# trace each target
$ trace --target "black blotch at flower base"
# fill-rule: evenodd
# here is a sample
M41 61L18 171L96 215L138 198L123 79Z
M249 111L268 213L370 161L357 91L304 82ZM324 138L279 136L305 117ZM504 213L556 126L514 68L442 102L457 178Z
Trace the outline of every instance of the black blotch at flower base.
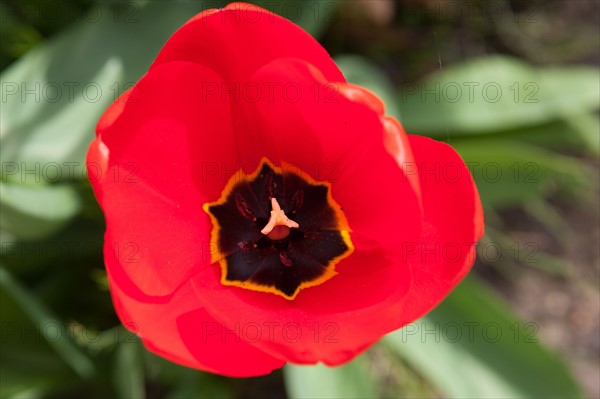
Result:
M217 250L212 257L213 262L220 262L222 270L221 283L253 290L277 294L289 299L294 299L301 289L321 284L335 275L335 264L352 253L353 248L346 219L340 207L332 198L329 183L318 182L296 169L275 167L264 158L255 172L247 176L240 171L231 178L218 201L204 204L204 209L211 217L213 224L211 246ZM278 225L271 234L260 233L270 220L273 197L287 216L298 224L297 229Z

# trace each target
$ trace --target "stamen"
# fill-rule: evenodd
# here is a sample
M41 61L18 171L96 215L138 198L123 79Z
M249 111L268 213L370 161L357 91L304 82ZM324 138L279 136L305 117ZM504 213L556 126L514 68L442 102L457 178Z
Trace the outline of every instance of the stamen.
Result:
M243 252L249 252L253 250L256 246L257 245L249 241L241 241L237 243L239 249Z
M298 210L302 207L304 200L304 191L300 190L299 190L294 193L294 194L292 198L292 213Z
M274 181L274 174L271 172L266 175L265 180L265 184L267 189L267 193L270 198L274 197L275 184Z
M236 193L235 197L235 201L236 207L239 213L244 217L249 220L253 221L257 220L254 214L250 209L249 205L248 204L239 193Z
M291 267L292 266L292 262L285 251L281 251L279 254L280 261L287 267Z
M279 239L287 237L289 234L289 228L298 228L299 224L289 219L281 208L276 199L277 198L271 197L272 206L271 215L268 223L261 231L262 234L267 235L272 239ZM286 228L276 228L277 226L282 226ZM272 238L271 233L275 234Z

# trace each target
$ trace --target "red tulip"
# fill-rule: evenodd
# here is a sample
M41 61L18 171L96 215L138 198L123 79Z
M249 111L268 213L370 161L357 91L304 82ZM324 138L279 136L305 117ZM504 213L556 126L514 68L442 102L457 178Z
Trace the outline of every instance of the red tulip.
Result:
M367 90L348 83L325 50L295 24L255 6L232 4L221 10L208 10L191 19L170 38L145 76L106 111L97 127L97 137L89 147L88 166L95 194L106 216L105 261L114 304L121 321L141 338L149 350L183 365L229 376L259 376L290 362L304 364L320 362L333 366L351 360L386 334L418 318L436 306L466 274L472 265L475 243L483 233L483 217L477 190L463 161L450 146L425 137L406 135L398 121L385 115L383 102Z

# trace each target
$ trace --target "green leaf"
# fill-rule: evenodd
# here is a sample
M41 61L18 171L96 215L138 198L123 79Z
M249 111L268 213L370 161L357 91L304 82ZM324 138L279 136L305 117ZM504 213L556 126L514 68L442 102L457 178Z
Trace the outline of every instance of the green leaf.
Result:
M118 347L116 355L116 361L114 371L114 379L115 389L119 398L126 399L143 399L146 397L145 392L145 387L144 366L141 345L137 342L122 342Z
M116 97L140 78L170 35L191 17L205 8L202 2L179 2L166 5L162 2L128 3L121 7L98 6L86 13L87 17L47 43L32 50L8 68L0 77L2 89L2 106L0 110L0 154L5 163L14 163L22 169L44 168L47 164L59 165L63 177L69 176L74 169L76 178L84 178L84 157L90 142L93 138L96 123L101 114Z
M347 81L364 87L370 90L380 97L386 105L386 114L399 118L400 116L400 109L392 83L383 72L380 68L367 59L357 55L343 55L335 57L335 62L343 73Z
M575 132L575 135L579 136L579 140L587 151L597 157L600 155L600 119L596 114L584 113L582 114L575 114L566 118L565 121L570 128Z
M427 78L423 82L404 86L400 94L404 118L402 122L409 133L424 134L435 136L445 136L449 134L479 134L536 125L587 111L596 111L600 106L600 70L592 67L572 67L537 69L516 59L503 56L490 56L452 66Z
M479 241L478 250L478 256L482 257L484 262L493 267L504 277L512 281L518 280L522 275L522 266L533 267L543 271L557 276L564 277L568 276L568 261L559 257L550 254L540 249L536 243L532 242L515 241L501 231L491 227L491 223L487 223L485 236ZM511 254L508 256L502 256L502 254ZM534 207L540 204L534 203Z
M582 398L582 393L563 362L537 342L537 324L524 322L516 318L503 302L493 295L473 278L468 278L440 305L426 317L384 338L384 342L435 384L447 398Z
M5 268L18 278L31 279L42 279L46 274L49 278L64 271L66 276L80 277L79 273L74 273L74 267L77 271L85 269L81 264L102 266L103 224L85 221L75 217L75 220L70 222L67 228L63 229L57 234L49 236L42 240L30 241L20 241L16 239L9 239L6 234L2 237L2 244L0 248L0 257ZM21 224L24 216L20 216Z
M165 387L168 392L166 399L187 399L192 398L205 399L214 399L231 398L235 396L234 394L236 386L231 379L210 373L204 372L178 365L150 352L145 350L143 351L146 367L146 376L148 383L152 384L154 382L158 383Z
M474 178L480 194L483 204L485 208L510 206L524 203L531 200L537 200L562 186L575 191L585 186L588 178L588 173L579 162L571 158L528 144L513 140L494 138L451 140L452 145L464 159Z
M546 123L528 127L502 131L494 135L497 138L521 141L541 147L561 152L572 152L580 154L588 154L594 157L600 156L600 121L596 115L588 113L582 113L580 114L574 114L560 119ZM464 136L457 139L475 138L479 138L483 136L474 137L470 135ZM491 137L491 135L487 135L484 137Z
M330 23L334 20L339 4L338 0L321 1L319 0L305 0L301 2L289 0L276 2L268 0L261 0L251 2L274 13L290 20L300 26L312 36L318 39Z
M66 185L33 185L6 183L0 182L0 228L19 239L30 240L42 238L55 232L79 212L81 205L77 192L73 187Z
M33 295L24 287L19 284L3 266L0 266L0 286L8 295L15 302L20 306L23 311L35 325L35 326L48 343L62 359L68 365L82 378L90 377L94 372L94 366L91 360L70 341L66 326L53 316L37 298ZM45 330L50 328L56 330L56 334L50 334Z
M0 353L0 398L42 398L73 382L77 377L66 365L52 348L49 343L47 337L55 338L61 331L54 325L47 325L42 329L32 321L5 288L0 284L0 319L2 335L2 343Z
M367 360L365 356L361 356L350 363L342 366L332 367L328 367L320 364L313 366L305 366L287 365L284 369L285 382L288 393L291 399L317 398L372 398L377 397L377 391L373 381L366 376L367 372Z
M219 380L215 376L195 370L186 369L179 372L179 381L174 385L166 399L187 399L191 398L204 399L226 399L235 397L232 391L233 385L230 380L224 378Z

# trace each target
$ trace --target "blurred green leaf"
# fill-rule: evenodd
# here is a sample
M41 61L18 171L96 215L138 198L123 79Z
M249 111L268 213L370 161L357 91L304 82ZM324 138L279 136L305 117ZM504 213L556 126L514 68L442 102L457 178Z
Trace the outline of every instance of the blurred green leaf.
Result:
M15 162L19 168L31 170L38 164L43 168L48 164L58 165L62 170L62 176L68 176L75 169L77 178L85 178L83 162L89 144L94 136L95 124L106 107L121 93L138 80L147 69L165 41L177 28L203 8L203 2L179 2L166 5L160 2L149 2L142 4L130 2L123 7L96 6L95 10L87 12L87 17L47 43L35 48L7 69L0 77L2 88L2 106L0 110L0 154L5 162Z
M4 287L0 284L0 318L2 337L0 351L0 398L39 398L44 397L65 385L72 383L76 376L65 364L49 344L46 336L55 337L60 331L53 325L47 325L45 329L40 329L23 311L17 302L12 298Z
M558 357L537 343L537 324L520 321L502 302L473 278L468 278L440 305L424 318L384 338L384 342L435 384L447 398L580 398L582 394L567 368Z
M377 397L377 391L374 382L368 377L367 368L367 360L365 355L357 358L352 362L345 365L334 367L328 367L324 365L304 366L288 365L284 367L285 380L288 393L291 399L318 398L373 398Z
M594 111L600 109L600 70L592 67L571 67L538 69L516 59L503 56L489 56L453 66L432 75L419 84L405 85L400 94L404 118L402 122L409 133L443 136L450 134L480 134L534 125L547 122L587 111Z
M209 375L196 370L185 369L179 371L179 377L178 381L168 395L167 399L187 399L191 398L204 399L225 399L234 397L232 390L232 386L231 381L224 378L220 381L216 381L214 376Z
M144 372L144 367L141 344L138 342L125 341L120 343L117 350L114 371L114 379L115 389L119 398L124 399L142 399L146 398L144 385L145 381Z
M530 200L538 200L562 185L570 189L575 190L585 187L589 174L577 160L531 145L514 140L494 138L452 140L451 144L463 158L472 173L479 191L484 207L500 207L521 204Z
M181 372L181 378L179 382L169 394L167 399L180 399L195 398L199 398L198 394L203 391L200 388L200 383L198 374L194 369L194 373L189 373ZM209 397L216 398L221 398L225 396L214 395Z
M86 270L80 266L81 264L102 266L103 222L87 222L78 218L70 222L68 228L62 230L57 234L46 237L42 240L30 241L20 241L15 238L11 239L1 235L0 256L4 265L11 273L19 278L24 277L41 277L47 274L54 275L65 269L71 275L77 275L73 270Z
M81 377L86 378L91 376L94 372L94 366L91 360L71 342L66 326L53 316L47 308L32 294L24 287L19 284L3 266L0 266L0 286L22 309L34 323L36 328L40 331L49 344L63 360L67 364ZM44 333L48 327L56 330L56 334L53 335Z
M600 119L597 114L585 113L577 114L571 115L565 118L565 121L568 125L579 137L585 148L588 152L597 156L600 155Z
M312 36L318 39L327 27L335 18L339 4L339 0L330 0L326 1L318 0L305 0L300 2L292 0L277 1L263 0L260 0L251 2L274 13L290 20L300 26ZM224 1L225 6L229 1Z
M0 182L0 228L8 232L15 237L19 239L29 240L42 238L55 232L65 225L65 223L78 213L81 205L78 195L73 187L66 185L29 185Z
M27 364L22 364L23 360L18 356L20 355L10 348L6 350L10 353L1 357L3 368L0 372L0 378L2 382L0 385L0 397L8 399L34 399L47 397L49 393L58 390L64 382L68 381L65 375L59 375L51 369L40 364L47 361L47 355L43 353L38 354L41 360L34 357L25 357Z
M170 388L166 399L187 399L192 398L205 399L222 399L234 397L234 390L235 386L229 378L178 365L154 354L144 349L143 354L145 359L146 369L146 376L149 383L155 382Z
M493 135L479 136L476 138L485 137L493 137L497 138L521 141L545 148L562 152L568 151L580 154L588 154L597 158L600 153L600 121L596 115L589 113L583 113L579 114L575 114L553 121L533 126L506 130ZM455 139L475 138L472 135L458 137Z
M13 12L12 5L6 4L9 2L3 1L0 5L0 17L2 22L0 25L0 37L2 37L0 44L0 70L2 70L10 63L43 40L42 36L35 26L26 23Z
M537 243L529 241L527 242L513 240L503 232L492 227L490 223L487 222L485 236L479 241L478 250L478 254L484 258L484 262L493 267L503 276L512 280L520 278L522 274L522 266L533 267L556 276L567 277L569 266L566 260L548 253L540 249ZM502 254L508 254L508 256L502 256Z
M386 106L386 114L400 119L400 109L392 83L387 77L382 70L366 58L356 55L342 55L334 58L336 63L343 73L347 81L364 87L370 90L380 97L384 102Z

